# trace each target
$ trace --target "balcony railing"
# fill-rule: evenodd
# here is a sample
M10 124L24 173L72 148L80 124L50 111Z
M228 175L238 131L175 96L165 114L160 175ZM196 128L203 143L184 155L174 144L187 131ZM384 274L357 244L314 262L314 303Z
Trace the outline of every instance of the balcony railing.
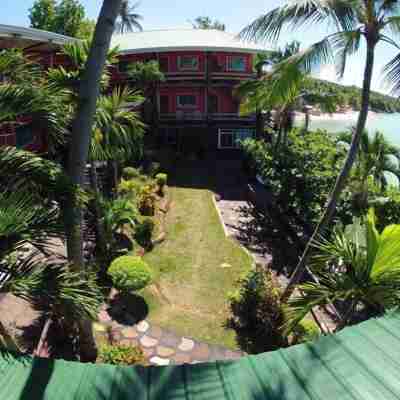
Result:
M189 121L203 121L207 120L220 121L226 121L230 120L241 121L255 121L256 119L255 115L241 115L237 113L210 113L208 114L200 112L190 112L178 111L174 113L160 113L160 119L163 120Z

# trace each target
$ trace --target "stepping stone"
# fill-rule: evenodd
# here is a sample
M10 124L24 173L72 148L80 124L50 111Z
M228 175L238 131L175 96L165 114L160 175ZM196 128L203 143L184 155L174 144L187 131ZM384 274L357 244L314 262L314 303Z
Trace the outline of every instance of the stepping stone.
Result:
M138 337L139 335L135 327L127 327L129 328L124 328L121 332L124 337L130 339Z
M226 359L238 359L242 357L243 355L241 353L232 351L231 350L227 350L225 354L226 355Z
M147 358L145 359L150 359L155 353L155 349L153 348L144 348L142 349L144 356Z
M158 346L156 351L159 356L164 357L168 357L172 356L175 352L175 350L171 348L162 346Z
M148 330L147 334L154 338L159 339L162 337L163 333L162 329L156 326L151 326L149 332Z
M144 333L150 328L150 326L148 322L144 320L138 324L137 323L136 328L139 332Z
M166 359L155 356L150 358L150 362L156 365L161 366L166 366L170 364L170 360L168 359Z
M191 359L190 355L182 353L178 353L173 356L172 359L176 365L186 364L190 363Z
M149 347L153 347L157 345L158 344L158 340L156 339L154 339L148 336L144 335L140 340L140 344L145 347L147 348Z
M167 333L164 331L162 338L160 341L165 346L176 348L181 342L181 338L178 337L171 333L167 332Z
M193 350L195 344L193 340L183 337L178 347L179 350L187 352Z
M197 360L203 360L205 361L209 359L210 355L210 349L208 345L203 343L198 343L195 347L192 352L192 357Z

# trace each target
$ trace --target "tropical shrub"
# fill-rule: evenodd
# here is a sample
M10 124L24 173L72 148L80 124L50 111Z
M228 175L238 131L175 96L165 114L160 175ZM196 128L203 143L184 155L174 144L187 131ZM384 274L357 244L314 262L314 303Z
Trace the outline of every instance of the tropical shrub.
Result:
M297 324L292 333L292 344L297 344L315 340L320 336L320 331L318 326L314 321L305 319L301 321Z
M152 278L152 273L148 264L139 257L135 256L122 256L117 258L113 261L108 269L108 274L112 279L114 287L124 293L128 293L143 289L148 285Z
M118 194L125 196L134 197L138 196L136 195L140 192L142 185L143 187L142 183L132 179L126 180L123 178L119 184L117 190Z
M309 234L318 221L323 210L329 193L340 171L340 167L345 154L344 148L339 145L332 136L323 131L303 133L294 129L288 136L288 144L279 148L262 140L248 139L242 143L247 168L252 174L260 176L269 187L273 193L280 211L293 221L293 225L302 233L303 227L308 226ZM347 195L338 204L336 216L344 223L351 223L351 205L347 201Z
M155 177L157 185L158 185L159 189L159 192L162 196L164 193L164 188L167 183L168 177L168 175L164 173L158 173Z
M144 218L142 222L137 224L135 230L135 239L139 245L140 245L145 248L147 248L151 247L152 243L152 237L155 225L152 219L148 218Z
M238 284L238 289L229 295L229 302L231 311L233 316L230 322L231 326L236 331L237 339L241 346L241 348L250 353L258 353L276 349L287 345L287 340L283 332L283 327L285 320L285 315L283 306L280 301L281 291L274 282L270 271L266 270L256 269L251 271L239 279Z
M141 175L140 171L137 169L133 167L125 167L122 172L122 176L125 180L129 180L135 178L139 178Z
M127 346L119 344L105 344L99 347L97 362L115 365L125 365L127 366L137 364L145 364L146 360L143 352L140 347L132 346Z
M142 215L149 216L153 216L155 212L156 202L157 198L155 194L154 186L150 184L149 184L142 186L139 194L138 203L139 210Z
M287 328L290 329L303 319L313 307L327 305L334 302L343 309L341 327L358 320L368 318L390 309L398 307L400 300L400 225L389 225L380 234L376 228L374 212L371 208L363 223L358 219L346 230L338 230L332 238L315 244L315 252L310 266L317 280L299 285L302 296L293 297L289 302Z

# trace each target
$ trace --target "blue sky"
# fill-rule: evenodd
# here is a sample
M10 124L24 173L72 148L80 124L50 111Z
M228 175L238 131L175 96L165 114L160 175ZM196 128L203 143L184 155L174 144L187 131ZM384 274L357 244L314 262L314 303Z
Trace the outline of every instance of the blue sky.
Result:
M190 26L189 21L200 15L208 15L218 19L226 25L229 32L238 33L242 28L256 17L277 6L284 3L280 0L154 0L142 0L139 7L139 12L144 16L143 25L145 29L152 29ZM7 24L29 26L28 9L33 5L34 0L1 0L1 12L0 23ZM373 88L380 91L387 92L387 88L382 85L382 75L380 71L384 64L394 57L395 53L389 46L381 45L377 50L376 65L373 80ZM360 86L362 77L364 52L360 51L357 56L350 59L342 84L355 84ZM325 32L323 28L314 28L294 33L286 32L282 35L281 44L296 38L305 46L322 37ZM86 9L88 17L96 18L102 2L101 0L80 0ZM325 79L336 80L333 66L326 66L319 72L319 76Z

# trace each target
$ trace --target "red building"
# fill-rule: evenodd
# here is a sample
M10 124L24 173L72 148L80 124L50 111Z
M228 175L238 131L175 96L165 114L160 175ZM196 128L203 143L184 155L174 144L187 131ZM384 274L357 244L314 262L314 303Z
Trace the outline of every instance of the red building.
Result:
M112 46L118 46L120 51L119 64L113 70L112 80L114 85L130 83L127 72L130 62L157 60L166 77L165 81L157 85L155 99L151 113L151 119L146 121L160 144L167 145L189 146L194 149L233 149L238 147L238 140L253 135L255 130L255 116L240 116L239 111L239 100L235 97L234 90L240 81L256 78L253 63L254 54L262 50L251 44L244 43L231 34L216 30L203 30L185 29L181 30L158 30L113 36ZM43 66L52 66L59 61L55 56L62 45L75 39L35 29L0 25L0 49L11 48L21 48L29 55L37 58ZM0 145L12 145L38 151L45 149L45 135L30 128L29 119L25 119L14 124L0 127Z
M183 143L194 148L211 149L230 149L237 148L239 139L253 135L255 130L255 116L240 116L239 111L239 100L235 97L234 90L240 81L256 78L253 66L253 55L263 50L251 44L244 43L231 34L216 30L184 29L182 30L155 30L114 36L112 46L118 46L121 54L118 68L113 75L114 82L123 82L127 80L126 72L130 62L157 60L166 78L165 82L159 84L156 91L156 119L153 126L160 143L174 145Z

